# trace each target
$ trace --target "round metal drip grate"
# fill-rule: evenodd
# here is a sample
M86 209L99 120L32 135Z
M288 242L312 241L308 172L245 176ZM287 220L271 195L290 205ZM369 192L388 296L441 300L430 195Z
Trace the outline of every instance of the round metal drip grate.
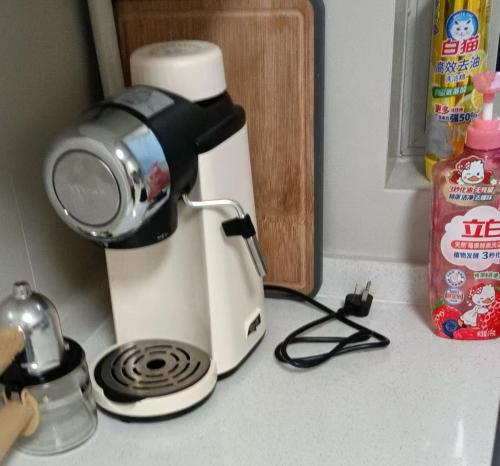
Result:
M95 369L95 379L109 399L120 402L129 402L136 401L149 397L165 396L177 392L194 384L206 374L210 365L210 357L203 351L189 344L173 341L156 339L158 340L142 340L123 344L104 356Z

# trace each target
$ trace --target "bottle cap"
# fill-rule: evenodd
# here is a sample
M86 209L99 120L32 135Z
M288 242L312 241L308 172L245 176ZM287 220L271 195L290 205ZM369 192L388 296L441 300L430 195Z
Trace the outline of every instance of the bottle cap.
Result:
M466 144L469 148L486 151L500 148L500 119L494 116L493 111L493 103L496 95L500 90L500 72L486 72L475 75L472 79L476 90L482 94L484 103L482 115L474 120L468 127Z

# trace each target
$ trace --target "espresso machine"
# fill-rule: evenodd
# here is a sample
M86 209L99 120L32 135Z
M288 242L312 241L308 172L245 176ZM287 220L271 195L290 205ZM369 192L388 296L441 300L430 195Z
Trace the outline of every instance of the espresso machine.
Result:
M266 328L262 277L267 273L255 231L255 213L247 131L244 110L233 103L226 90L222 53L216 45L200 41L176 41L149 45L138 49L131 56L132 87L86 111L54 141L46 160L44 178L49 199L61 219L78 234L105 248L116 343L101 356L91 370L95 398L101 408L117 416L130 419L163 417L192 408L207 398L214 388L218 377L231 373L242 363L263 337Z

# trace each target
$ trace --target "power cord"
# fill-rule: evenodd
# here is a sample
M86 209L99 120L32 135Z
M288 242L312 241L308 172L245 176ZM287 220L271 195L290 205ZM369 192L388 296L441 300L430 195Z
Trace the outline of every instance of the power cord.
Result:
M277 346L274 353L277 360L295 367L304 369L317 366L336 356L356 351L387 347L391 341L385 336L367 328L347 318L348 315L359 317L364 317L368 315L374 297L369 293L372 282L368 282L365 288L359 294L356 287L355 292L347 295L343 307L336 311L308 296L296 290L276 285L265 285L266 290L278 292L280 298L299 299L308 303L327 314L326 315L307 324L302 326L291 333ZM337 320L356 330L356 332L347 337L300 336L308 331L333 320ZM292 345L298 343L337 343L330 351L309 356L293 357L288 353L288 348Z

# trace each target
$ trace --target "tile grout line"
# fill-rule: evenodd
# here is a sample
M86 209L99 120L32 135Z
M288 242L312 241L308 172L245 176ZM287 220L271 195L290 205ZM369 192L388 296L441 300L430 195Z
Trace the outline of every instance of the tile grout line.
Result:
M22 234L28 261L31 273L33 286L36 291L37 288L37 283L32 262L30 251L28 244L26 233L21 210L15 186L14 179L12 175L10 175L11 186L16 206L17 213L21 227Z

